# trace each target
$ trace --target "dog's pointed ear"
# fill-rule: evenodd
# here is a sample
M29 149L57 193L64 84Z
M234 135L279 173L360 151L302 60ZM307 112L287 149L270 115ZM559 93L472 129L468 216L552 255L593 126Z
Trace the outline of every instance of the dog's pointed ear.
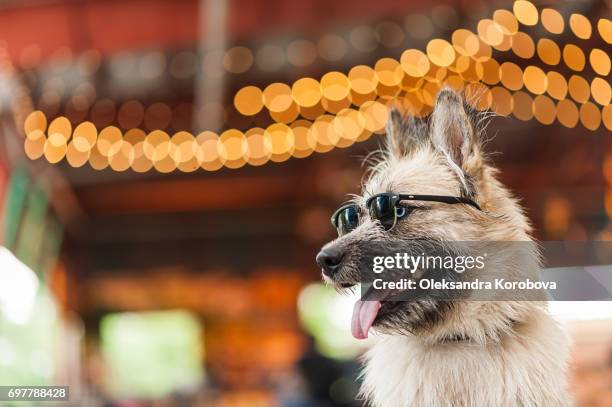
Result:
M386 144L387 153L391 156L398 158L405 157L427 138L427 124L424 120L417 118L403 115L397 108L393 107L390 111L386 126L387 141Z
M454 91L448 88L440 91L436 99L434 109L430 119L430 135L433 145L442 152L459 168L468 175L474 176L482 166L482 159L479 139L475 124L464 103L464 99Z

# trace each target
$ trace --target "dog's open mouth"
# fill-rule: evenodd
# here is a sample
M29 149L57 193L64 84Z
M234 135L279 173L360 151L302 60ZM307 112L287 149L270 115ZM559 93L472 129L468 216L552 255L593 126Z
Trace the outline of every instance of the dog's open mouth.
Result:
M373 287L370 287L362 297L354 305L351 323L351 332L354 337L361 340L367 338L370 329L374 324L377 318L393 310L398 303L392 300L392 291L375 290L378 292L373 297Z

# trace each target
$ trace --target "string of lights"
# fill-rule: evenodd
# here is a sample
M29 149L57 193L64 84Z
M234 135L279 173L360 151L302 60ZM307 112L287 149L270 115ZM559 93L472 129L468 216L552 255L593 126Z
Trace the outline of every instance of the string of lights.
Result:
M556 120L565 127L573 128L579 123L589 130L596 130L602 125L612 130L611 90L608 81L600 77L588 81L577 73L566 79L561 73L530 65L523 69L511 62L500 63L492 57L493 50L510 51L522 59L532 58L536 52L543 63L554 66L562 60L571 71L581 72L586 64L585 53L577 46L567 43L562 52L552 39L539 39L537 46L529 35L519 30L519 25L532 26L540 22L549 33L557 34L563 31L564 21L559 13L551 9L543 9L541 15L531 2L519 0L514 3L513 11L496 10L492 19L480 20L477 34L465 29L454 30L450 42L435 38L427 44L426 53L415 49L405 50L399 61L392 58L382 58L372 67L361 65L353 67L347 75L340 72L329 72L319 79L303 78L290 85L275 82L262 90L254 86L243 87L234 97L234 106L244 116L253 116L265 108L275 122L265 128L255 127L245 132L232 128L220 134L208 131L195 135L182 131L172 135L158 129L149 132L136 128L123 131L112 125L98 131L92 122L82 122L73 129L69 119L62 115L49 122L41 111L33 111L24 122L26 155L33 160L43 157L52 164L65 159L73 168L88 164L98 170L109 167L116 171L133 170L140 173L154 169L160 172L205 170L214 171L224 166L230 168L284 161L292 157L298 158L349 146L383 131L389 107L395 103L415 115L425 116L431 111L436 93L445 85L464 91L479 110L491 109L502 116L511 114L523 121L535 119L544 124L551 124ZM587 18L578 14L571 14L568 24L577 39L591 38L593 28ZM593 49L589 55L589 62L596 75L609 76L610 58L604 51ZM612 41L610 20L600 19L597 26L600 36L607 44Z
M407 76L408 86L404 86L404 90L413 90L417 78L438 82L446 78L446 71L438 68L445 68L458 74L466 73L461 78L471 81L482 81L491 85L501 81L506 88L516 91L524 86L535 95L544 93L548 85L551 93L563 94L562 100L568 92L568 81L555 71L546 73L538 66L529 66L523 73L519 66L511 62L506 62L501 65L492 57L492 47L500 51L512 50L519 57L525 59L533 58L535 51L534 41L528 34L519 31L519 24L534 25L538 20L537 10L530 2L515 2L514 14L507 10L496 10L492 19L483 19L478 24L478 36L467 29L456 29L452 35L452 45L441 39L431 40L427 46L427 55L413 49L405 51L401 58L401 71L399 62L390 58L384 58L378 61L373 72L364 72L368 67L358 67L354 74L362 81L370 81L365 88L371 90L370 99L380 96L384 97L400 83L403 75ZM273 119L283 121L297 115L298 110L288 102L290 94L299 109L304 109L306 119L310 116L315 104L310 103L313 97L321 94L326 84L346 87L347 82L353 84L352 69L347 80L341 73L333 72L323 77L320 83L310 78L300 79L290 87L281 83L273 83L261 91L251 86L242 89L236 94L235 107L245 115L256 114L265 106ZM594 100L602 106L609 104L610 87L607 81L598 77L589 84L583 77L576 74L571 76L569 83L570 97L579 103L585 103L592 94ZM544 38L538 42L538 54L543 62L549 65L557 65L561 59L561 51L554 41ZM563 60L570 69L577 72L585 68L585 56L582 50L574 44L567 44L563 50ZM589 59L594 71L604 77L610 73L610 59L606 52L599 49L592 49ZM559 13L551 9L543 9L542 23L555 33L563 32L563 19ZM591 24L583 15L572 14L570 18L572 29L582 39L590 38ZM321 107L333 114L339 105L345 107L347 101L332 103L323 94ZM602 38L607 42L612 41L611 35L603 29L605 20L601 19L599 25ZM380 83L385 88L377 95L374 88ZM348 101L358 105L364 98L358 97ZM460 84L456 78L450 77L451 83ZM287 101L286 103L276 103L276 98ZM301 99L303 94L308 94L311 98ZM426 73L434 69L433 75Z
M85 121L89 109L89 119L103 127L115 121L120 128L127 130L141 125L150 131L170 127L177 129L188 127L193 106L189 103L184 103L172 108L165 103L157 102L147 106L136 100L129 100L117 107L111 99L92 100L95 90L92 85L83 82L72 96L66 106L66 115L73 122ZM532 58L536 52L536 45L529 35L520 31L518 19L509 10L496 10L492 19L482 19L478 24L478 35L464 29L456 29L452 35L452 43L457 53L457 68L469 67L469 60L483 45L478 43L477 36L487 45L499 51L513 50L520 58ZM245 87L236 99L243 114L249 117L261 111L263 94L257 97L257 88ZM560 64L562 51L550 38L541 38L537 44L537 56L547 65L554 66ZM63 86L57 77L46 82L42 100L47 112L57 105ZM589 61L594 71L602 76L608 76L610 69L610 59L604 51L596 48L590 51ZM558 12L552 9L542 9L541 21L548 31L557 34L564 31L564 20ZM294 106L281 113L272 111L273 120L287 122L294 121L302 110L306 110L306 116L311 118L322 111L307 107L297 101L298 109ZM568 43L563 52L563 61L577 69L585 67L585 56L581 49ZM585 103L584 95L590 92L574 91L579 89L584 90L589 85L580 75L572 76L570 97L580 103ZM482 61L483 67L477 60L475 68L480 75L498 76L500 66L492 59ZM604 106L607 84L602 78L595 78L591 86L600 92L594 92L594 100ZM318 82L305 77L297 85L297 91L291 95L295 98L320 86ZM184 60L192 60L182 53L171 62L171 71L175 73L186 70L193 72L193 64L177 63ZM584 39L593 30L585 17L573 13L568 20L581 22ZM96 56L89 54L79 59L79 65L86 71L96 64ZM393 65L385 58L380 61L381 69L370 75L370 80L376 85L385 68ZM567 89L567 82L560 79L554 70L547 76L554 76L550 82L559 82L560 89ZM508 63L504 66L508 76L517 70ZM529 67L530 72L525 73L536 75L543 70L538 67ZM536 76L525 85L547 80ZM270 91L283 92L282 86L274 84ZM230 66L227 61L234 61L227 54L223 59L225 67ZM146 56L147 61L161 59L161 55L156 57ZM580 33L578 23L573 23L574 30ZM489 51L484 49L482 53L485 57ZM522 21L529 20L523 16Z

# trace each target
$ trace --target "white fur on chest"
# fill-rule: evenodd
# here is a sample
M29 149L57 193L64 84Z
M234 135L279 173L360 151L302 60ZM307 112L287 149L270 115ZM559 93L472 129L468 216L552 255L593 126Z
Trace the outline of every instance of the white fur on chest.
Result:
M376 407L485 406L507 407L528 406L568 406L565 378L568 349L565 336L548 315L539 317L536 323L518 336L505 338L501 342L479 345L459 342L429 345L412 336L383 336L367 354L362 392L371 405Z

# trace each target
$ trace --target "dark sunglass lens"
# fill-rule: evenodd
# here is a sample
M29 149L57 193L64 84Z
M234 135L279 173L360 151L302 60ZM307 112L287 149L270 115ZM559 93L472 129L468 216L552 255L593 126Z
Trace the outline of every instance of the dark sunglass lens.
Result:
M374 219L379 220L383 227L387 230L391 229L394 225L396 220L395 201L391 196L386 195L382 195L376 197L371 200L369 206L369 210L370 216Z
M359 219L357 210L353 207L347 207L338 214L337 227L339 235L343 235L348 233L353 230L357 227L359 223Z

